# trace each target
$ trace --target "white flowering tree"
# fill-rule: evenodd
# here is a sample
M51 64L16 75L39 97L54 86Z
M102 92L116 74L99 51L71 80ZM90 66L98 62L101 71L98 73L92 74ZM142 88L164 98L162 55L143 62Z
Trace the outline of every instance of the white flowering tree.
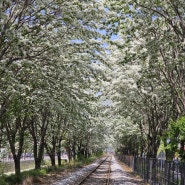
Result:
M48 129L52 124L56 124L56 117L52 112L61 112L61 117L67 113L77 117L76 127L80 122L80 112L89 111L89 99L92 99L94 93L96 93L96 88L93 90L101 71L97 61L101 62L105 61L103 48L101 44L100 35L97 31L105 17L103 2L89 1L83 1L79 2L75 0L69 2L65 1L36 1L32 0L6 1L0 1L1 10L0 15L1 20L0 25L1 44L0 49L0 81L1 85L0 90L0 126L4 138L7 136L15 164L16 175L20 173L20 158L23 151L24 143L24 136L29 132L32 137L35 162L35 168L40 168L41 161L43 156L46 137L50 134ZM17 142L19 147L14 146Z
M183 1L153 1L130 0L126 1L107 1L110 9L116 10L115 15L111 17L110 21L114 28L110 33L118 32L122 40L115 44L121 49L122 53L120 63L125 66L127 65L139 64L141 68L141 77L136 81L137 88L136 95L134 92L135 99L133 102L129 97L127 102L130 101L133 109L139 111L148 128L147 134L148 146L152 146L152 150L149 147L148 156L155 157L157 148L159 144L159 138L168 125L169 119L175 120L178 116L183 115L184 109L184 79L184 64L183 60L184 56L184 11L185 5ZM124 89L123 94L132 95L125 92L129 89ZM123 99L122 102L126 103Z

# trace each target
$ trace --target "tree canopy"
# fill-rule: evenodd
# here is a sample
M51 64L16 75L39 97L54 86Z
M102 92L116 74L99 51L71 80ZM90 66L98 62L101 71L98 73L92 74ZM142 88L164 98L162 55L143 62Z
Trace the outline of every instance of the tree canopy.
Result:
M139 0L117 1L107 0L107 8L112 11L113 16L109 18L109 33L113 34L117 33L118 38L110 42L115 45L112 51L117 53L117 60L111 76L112 93L107 89L112 96L112 100L117 100L117 104L115 104L115 110L125 118L131 115L134 124L138 125L139 131L139 135L143 137L140 141L147 141L140 143L137 154L145 153L148 157L156 157L161 138L168 127L171 120L175 121L179 117L184 115L184 42L184 10L185 6L184 1L170 1L172 0L160 1L154 0L149 2L144 0ZM127 137L126 134L122 137ZM113 78L115 75L117 79ZM130 129L132 132L132 125Z

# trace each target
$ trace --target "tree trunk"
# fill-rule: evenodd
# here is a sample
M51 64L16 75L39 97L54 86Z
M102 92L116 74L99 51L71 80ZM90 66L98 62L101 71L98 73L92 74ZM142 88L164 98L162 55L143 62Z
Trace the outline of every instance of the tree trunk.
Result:
M142 123L140 121L139 125L141 137L140 135L140 156L141 158L144 153L145 143L144 137L144 133L143 129L144 131Z
M61 138L57 140L57 144L56 149L57 153L56 151L57 155L58 165L61 166L61 141L62 139Z
M76 146L75 141L72 146L72 158L75 159L76 157Z
M33 117L29 125L29 131L33 139L34 144L33 149L34 156L35 162L35 169L40 169L44 153L44 146L46 134L46 132L49 122L48 118L49 116L49 112L46 107L46 109L42 110L41 111L41 116L42 120L41 122L35 117ZM39 140L38 137L38 136L40 136ZM38 129L39 128L41 129Z
M15 173L16 176L19 176L21 171L20 162L20 157L19 159L16 155L16 158L14 155L13 159L14 159Z
M160 141L159 139L158 141L156 136L149 136L148 134L148 146L147 157L152 158L156 158L157 156L157 151L159 147L160 143Z
M35 169L40 169L41 167L41 165L44 153L44 142L41 142L38 149L37 147L38 147L37 144L36 145L34 141L34 147L33 151L34 151L35 165ZM38 153L37 151L38 150Z
M27 121L26 116L25 116L23 120L23 122L20 117L17 117L16 121L15 122L16 127L17 125L18 132L17 134L17 130L11 130L9 125L7 122L6 129L7 133L7 137L10 147L13 157L15 168L15 174L18 175L19 175L21 171L20 164L21 155L23 151L24 138L24 134L26 127L26 125L25 127ZM20 136L19 137L17 141L18 143L19 144L17 154L16 151L15 145L16 141L16 135Z
M69 161L73 160L72 159L72 154L71 149L69 145L68 144L65 148L67 152Z
M51 154L53 155L49 155L50 157L52 167L53 166L57 165L55 163L55 154Z
M47 152L48 156L49 155L51 162L52 166L55 166L55 158L56 148L56 144L57 140L55 135L53 135L52 138L51 144L52 145L45 143L45 148Z
M43 161L41 159L36 157L35 160L35 169L40 169L41 165L41 161Z
M61 166L61 151L58 151L57 154L58 165Z

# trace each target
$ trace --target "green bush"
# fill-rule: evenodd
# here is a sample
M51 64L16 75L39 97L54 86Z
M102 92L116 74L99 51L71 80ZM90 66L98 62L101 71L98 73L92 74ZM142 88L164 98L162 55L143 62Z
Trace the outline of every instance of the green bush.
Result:
M47 168L47 173L58 171L58 170L57 166L51 166Z
M47 170L44 168L40 169L35 169L27 171L25 171L21 173L23 177L24 178L29 176L33 176L31 177L35 178L39 176L43 176L47 174Z
M6 181L5 176L0 176L0 185L8 185L8 183Z
M23 178L22 179L22 174L18 175L20 176L13 175L7 176L5 178L5 182L9 185L14 185L18 183L21 183Z

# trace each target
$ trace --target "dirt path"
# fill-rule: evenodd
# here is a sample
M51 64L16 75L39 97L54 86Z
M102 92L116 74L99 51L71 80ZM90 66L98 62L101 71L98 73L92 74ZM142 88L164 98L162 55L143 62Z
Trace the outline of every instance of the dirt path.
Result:
M111 179L112 185L147 185L139 176L135 175L129 167L120 162L119 162L113 157L112 161L111 170Z

